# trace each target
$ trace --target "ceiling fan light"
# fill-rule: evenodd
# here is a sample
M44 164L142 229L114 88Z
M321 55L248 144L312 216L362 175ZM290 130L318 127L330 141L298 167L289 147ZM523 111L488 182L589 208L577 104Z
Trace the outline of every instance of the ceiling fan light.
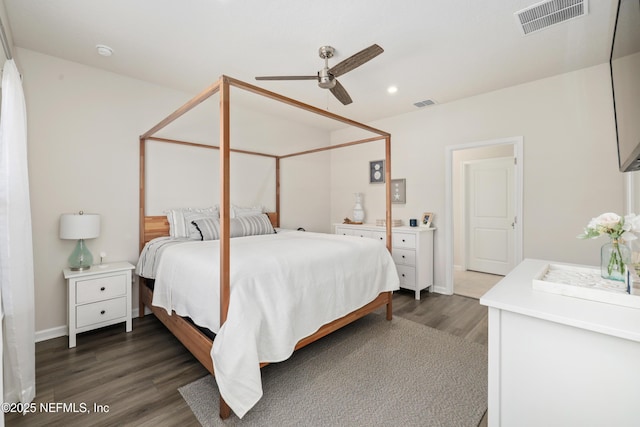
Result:
M390 86L387 88L387 92L390 94L394 94L397 93L398 89L397 86Z
M318 72L318 83L319 87L327 89L330 89L336 86L336 81L330 73L328 73L327 69L323 69Z

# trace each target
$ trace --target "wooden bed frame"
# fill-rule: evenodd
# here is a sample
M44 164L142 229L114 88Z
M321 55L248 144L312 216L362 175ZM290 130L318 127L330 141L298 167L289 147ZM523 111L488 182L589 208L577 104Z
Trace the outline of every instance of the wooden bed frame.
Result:
M196 96L140 137L140 250L153 238L169 235L169 225L166 216L147 216L145 210L145 153L146 141L151 140L161 142L190 145L220 150L220 259L220 326L226 321L229 303L230 204L229 167L230 152L238 152L273 157L276 163L276 212L269 213L269 217L274 227L279 227L280 188L280 159L385 139L386 226L387 248L391 252L391 187L390 134L354 121L223 75L218 81ZM234 149L230 148L229 115L229 92L231 86L251 92L379 135L371 138L278 156L267 154ZM211 96L219 92L220 102L220 146L205 145L182 141L153 137L157 132ZM214 342L188 321L173 313L169 316L165 310L152 305L153 295L144 278L140 278L139 287L139 316L144 316L146 306L169 329L212 375L215 375L210 352ZM392 292L382 292L374 300L350 313L323 326L313 334L299 341L294 349L303 347L386 305L386 319L392 320ZM221 418L228 418L232 411L221 396L219 412Z

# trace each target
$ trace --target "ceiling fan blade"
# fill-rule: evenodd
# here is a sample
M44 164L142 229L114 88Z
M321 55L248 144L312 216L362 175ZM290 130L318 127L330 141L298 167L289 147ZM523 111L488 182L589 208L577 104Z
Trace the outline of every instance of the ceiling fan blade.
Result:
M347 105L353 102L351 98L344 87L336 80L335 79L335 83L336 83L334 87L330 89L331 92L342 104Z
M384 51L378 44L374 44L369 47L364 49L361 51L342 61L329 69L329 73L336 77L338 77L352 70L365 63L384 52Z
M267 76L255 77L256 80L317 80L319 76L316 75L312 76Z

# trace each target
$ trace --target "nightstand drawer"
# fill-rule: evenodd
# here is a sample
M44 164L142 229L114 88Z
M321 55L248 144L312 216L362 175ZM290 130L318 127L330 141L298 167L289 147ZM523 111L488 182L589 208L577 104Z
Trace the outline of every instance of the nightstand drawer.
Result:
M398 265L397 269L400 282L399 286L402 288L416 290L416 281L415 268L413 267Z
M394 261L396 265L400 265L415 266L416 257L416 253L414 250L400 249L393 249L392 256Z
M403 233L393 233L392 238L393 247L395 248L416 249L416 238L415 234Z
M125 317L127 313L126 306L127 297L118 298L97 302L76 307L76 327L81 328L90 325L108 321L119 318Z
M97 278L78 281L76 288L76 303L79 304L95 301L103 300L126 294L127 288L127 274L119 274L119 275Z

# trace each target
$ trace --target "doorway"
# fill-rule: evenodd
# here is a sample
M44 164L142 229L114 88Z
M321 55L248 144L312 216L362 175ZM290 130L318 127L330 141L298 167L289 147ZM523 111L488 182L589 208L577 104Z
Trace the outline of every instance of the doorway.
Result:
M498 281L522 260L522 205L523 137L513 137L505 139L482 141L454 146L446 147L446 169L445 196L446 200L445 247L445 285L442 293L453 294L458 279L461 289L469 286L469 278L476 280L485 288L480 292L474 290L476 298ZM477 177L480 181L470 182L469 176L475 174L478 170L482 171ZM501 187L510 186L502 192L492 192L491 187ZM475 206L473 210L469 206L469 197L480 197L471 201ZM476 185L478 191L471 191L476 195L470 195L468 189ZM497 236L503 244L494 245ZM480 259L480 264L472 260L473 256ZM506 165L505 156L509 159L510 169ZM513 197L509 200L505 198L507 194ZM508 169L514 173L508 177Z

